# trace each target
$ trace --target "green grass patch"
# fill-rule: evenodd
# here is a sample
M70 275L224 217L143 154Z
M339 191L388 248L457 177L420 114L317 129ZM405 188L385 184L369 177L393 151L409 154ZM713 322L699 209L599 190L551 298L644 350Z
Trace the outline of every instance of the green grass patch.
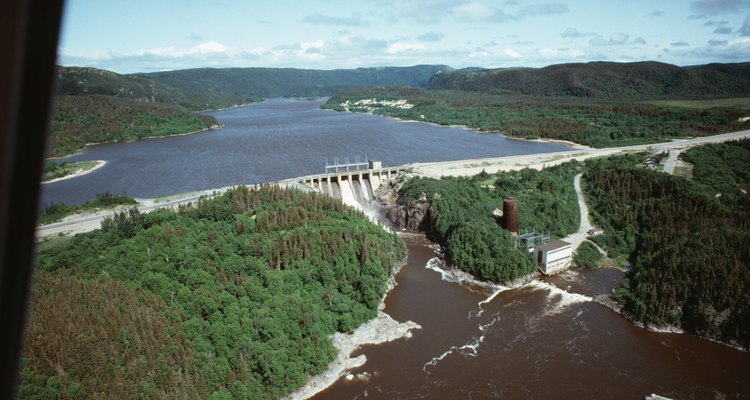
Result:
M82 162L73 162L51 163L46 166L42 178L42 182L45 182L71 175L80 172L90 170L98 165L98 161L86 161Z

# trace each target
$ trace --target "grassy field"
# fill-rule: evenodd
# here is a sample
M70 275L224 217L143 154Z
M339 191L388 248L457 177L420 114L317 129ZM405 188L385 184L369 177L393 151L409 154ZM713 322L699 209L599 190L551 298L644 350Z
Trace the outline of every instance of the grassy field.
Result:
M701 109L705 109L717 107L742 108L750 108L750 97L744 97L740 98L722 98L714 99L692 100L658 100L644 101L643 103L657 106L668 107L675 107Z

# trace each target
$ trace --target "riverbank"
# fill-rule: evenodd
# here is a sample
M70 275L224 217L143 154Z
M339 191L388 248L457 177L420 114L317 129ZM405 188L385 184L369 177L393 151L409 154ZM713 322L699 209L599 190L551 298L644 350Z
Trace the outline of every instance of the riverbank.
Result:
M96 164L89 168L79 168L71 173L61 177L41 182L43 184L47 184L61 181L85 175L93 172L105 166L107 162L103 160L92 160L86 162L93 162Z
M348 379L354 379L354 374L349 378L348 371L366 364L367 359L364 354L352 358L351 354L361 346L368 345L380 344L404 338L408 340L412 335L411 330L421 329L420 325L410 321L402 323L396 321L383 311L379 311L376 318L362 325L351 333L335 333L331 339L338 353L336 358L324 373L311 377L305 385L286 398L290 400L301 400L310 398L329 387L342 377L346 375Z
M84 147L78 149L73 153L57 156L47 157L46 160L62 160L66 158L82 154L87 147L106 144L125 143L131 143L144 140L183 136L191 135L219 129L223 128L223 124L216 124L206 128L188 132L164 135L146 136L124 141L115 140L100 142L90 142L85 144Z
M397 286L396 277L405 264L406 259L392 272L387 284L387 290L380 302L377 317L360 326L351 333L336 333L330 337L337 351L337 355L334 361L330 364L325 372L309 378L305 385L287 397L287 400L300 400L309 399L332 385L343 376L350 380L357 378L366 378L367 375L353 375L348 372L354 369L360 367L367 362L367 358L364 354L352 358L352 353L362 346L380 344L402 339L408 339L412 337L412 330L422 329L420 325L412 321L400 322L396 321L383 311L385 307L385 300L389 293Z
M401 123L416 123L425 124L437 127L446 128L457 128L488 135L501 135L510 140L525 142L561 144L572 147L576 149L590 150L595 148L575 142L565 140L545 138L534 138L534 139L510 136L507 135L501 131L493 130L483 130L472 128L466 125L459 124L447 125L421 120L409 119L405 119L385 114L379 114L372 111L352 111L348 109L342 111L331 108L326 108L322 105L320 109L335 112L345 112L355 114L359 114L377 116L388 118Z

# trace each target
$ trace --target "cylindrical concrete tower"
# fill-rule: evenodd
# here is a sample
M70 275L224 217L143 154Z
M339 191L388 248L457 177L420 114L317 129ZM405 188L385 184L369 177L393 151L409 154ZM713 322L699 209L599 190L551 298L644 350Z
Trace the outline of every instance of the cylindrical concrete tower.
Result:
M504 199L503 206L503 224L505 229L513 233L517 233L519 228L518 215L518 200L512 197Z

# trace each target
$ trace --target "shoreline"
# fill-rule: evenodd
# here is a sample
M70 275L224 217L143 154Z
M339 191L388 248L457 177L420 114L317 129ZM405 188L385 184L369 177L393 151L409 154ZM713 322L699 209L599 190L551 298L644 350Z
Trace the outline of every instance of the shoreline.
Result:
M96 165L91 168L84 170L80 169L68 175L62 177L56 178L46 181L41 182L42 185L46 184L53 183L78 177L89 174L103 167L108 163L104 160L91 160L85 162L89 162L91 161L96 162Z
M351 358L352 353L362 346L381 344L401 339L408 339L412 337L412 330L421 329L421 326L411 321L401 323L393 319L383 311L378 311L377 317L360 326L351 333L335 333L331 338L334 346L337 350L337 356L324 372L309 378L306 384L289 395L284 399L291 400L303 400L311 398L334 384L341 378L354 379L354 375L347 373L351 370L363 366L367 361L367 357L362 354Z
M486 281L482 281L469 273L455 266L449 266L447 261L441 257L443 250L440 245L427 239L432 244L437 246L436 255L425 267L441 274L441 280L459 285L470 291L474 291L474 286L494 291L486 299L479 303L480 306L493 300L496 295L504 291L522 288L533 282L541 282L539 273L533 273L510 282L497 283ZM591 301L609 309L633 325L653 333L664 334L683 334L692 336L729 347L742 352L750 352L750 348L745 348L738 344L723 341L687 332L679 327L671 325L656 325L644 323L637 320L633 314L626 310L624 306L615 301L610 294L591 296ZM421 232L402 231L398 234L425 234ZM568 292L576 295L589 296L578 293ZM566 291L554 285L548 284L561 290Z
M637 320L633 314L626 310L622 305L618 303L608 294L593 296L594 302L612 310L634 326L644 329L650 332L662 334L681 334L693 336L702 340L705 340L732 348L739 351L746 352L750 352L750 348L745 348L737 344L718 340L713 338L703 336L687 332L679 327L671 325L654 325L641 322Z
M379 114L372 112L359 112L348 110L341 111L329 108L325 108L321 107L322 110L337 112L344 112L354 114L358 114L375 116L379 116L392 119L400 123L421 123L443 128L457 128L466 130L481 134L493 134L500 135L509 140L514 140L528 142L536 142L558 144L566 145L571 147L571 150L590 150L595 148L574 142L556 139L543 138L531 139L510 136L500 131L495 130L491 131L485 131L473 128L466 125L444 125L433 122L408 119L404 119L386 114Z
M126 143L131 143L143 140L157 139L164 138L191 135L206 132L212 130L217 130L223 128L223 124L219 124L203 129L189 132L158 136L147 136L135 139L124 141L114 141L96 142L86 143L83 148L79 149L73 153L61 156L46 157L45 160L63 160L69 157L80 155L90 146L107 144Z
M349 380L368 377L367 373L355 375L348 372L366 364L367 358L364 353L352 358L353 353L362 346L369 345L376 345L402 339L408 339L412 337L412 331L421 329L420 325L412 321L400 322L394 320L391 316L384 312L386 298L392 289L397 286L396 276L406 264L405 259L396 267L388 279L386 291L381 299L376 317L359 326L351 333L336 332L330 338L337 351L336 358L330 363L325 371L317 375L309 377L305 384L283 399L290 400L305 400L311 398L330 387L343 377Z

